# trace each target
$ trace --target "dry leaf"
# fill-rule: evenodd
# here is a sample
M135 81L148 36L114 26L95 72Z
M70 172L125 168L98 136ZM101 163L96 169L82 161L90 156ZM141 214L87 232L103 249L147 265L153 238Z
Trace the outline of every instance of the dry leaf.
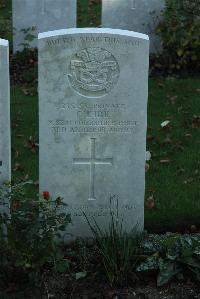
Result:
M162 88L165 86L164 84L160 82L158 85L161 89Z
M170 137L166 137L163 142L165 144L172 144L172 139L171 141Z
M187 133L186 135L185 133L185 137L192 137L192 134Z
M16 162L14 166L13 171L22 170L20 163Z
M153 209L155 206L155 200L153 196L153 195L149 197L145 200L145 208L148 209Z
M197 228L196 225L191 225L190 229L191 231L191 233L196 233L197 232Z
M163 159L159 161L161 162L159 163L164 164L169 164L170 163L170 159Z
M167 120L161 123L161 127L163 128L169 125L170 122L171 121Z
M151 155L150 151L146 151L146 161L150 161L151 159Z

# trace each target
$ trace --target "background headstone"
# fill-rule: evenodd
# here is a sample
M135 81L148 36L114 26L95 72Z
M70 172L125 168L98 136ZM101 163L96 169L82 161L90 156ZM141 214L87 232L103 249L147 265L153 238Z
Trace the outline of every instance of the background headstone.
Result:
M48 190L54 197L63 197L68 206L67 210L71 213L73 224L69 231L76 236L85 236L90 235L89 229L83 216L84 211L88 217L94 216L99 225L107 227L109 220L109 197L118 198L120 215L124 218L126 230L130 231L136 224L139 230L143 229L143 222L145 175L148 80L149 37L138 33L120 30L100 29L69 29L39 34L39 93L40 135L40 191Z
M23 49L23 45L19 45L28 42L23 38L30 33L36 37L31 41L30 46L33 47L37 47L37 36L39 32L42 32L65 28L76 27L76 23L77 5L76 0L17 0L13 0L13 28L14 32L13 42L14 52ZM25 33L22 31L24 30L28 31Z
M159 39L155 33L155 28L158 23L159 18L161 11L164 7L165 0L102 0L102 27L109 28L118 28L123 29L130 30L143 33L149 35L150 41L150 51L155 52L161 49L160 43Z
M0 184L6 182L11 181L11 156L10 151L11 153L10 130L10 93L9 70L9 48L8 41L0 39Z

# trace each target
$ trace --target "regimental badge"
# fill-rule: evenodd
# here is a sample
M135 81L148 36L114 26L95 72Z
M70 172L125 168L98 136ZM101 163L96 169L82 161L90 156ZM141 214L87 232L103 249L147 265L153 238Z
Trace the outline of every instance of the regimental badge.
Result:
M117 83L119 78L120 71L118 63L114 56L106 50L101 48L96 48L91 48L83 49L74 56L71 60L69 68L69 72L68 77L72 87L76 90L75 91L84 96L91 97L95 97L95 98L104 96L110 92Z

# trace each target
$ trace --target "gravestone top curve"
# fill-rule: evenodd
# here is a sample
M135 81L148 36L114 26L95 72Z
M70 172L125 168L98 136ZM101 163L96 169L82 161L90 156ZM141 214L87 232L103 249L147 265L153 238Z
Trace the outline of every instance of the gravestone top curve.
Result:
M71 28L67 29L63 29L59 30L51 31L40 33L38 35L38 39L42 39L45 38L58 36L63 35L86 33L87 34L88 33L93 34L91 33L104 34L109 34L126 36L138 38L142 39L149 40L149 39L148 35L132 31L128 30L117 29L107 28Z
M2 39L0 37L0 45L3 46L8 46L8 40Z

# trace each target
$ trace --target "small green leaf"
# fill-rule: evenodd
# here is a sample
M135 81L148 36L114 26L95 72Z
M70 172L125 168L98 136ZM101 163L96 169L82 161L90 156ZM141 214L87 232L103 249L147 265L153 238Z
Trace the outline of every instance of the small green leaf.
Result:
M192 257L193 253L194 255L194 250L191 248L185 248L184 250L183 248L182 257Z
M192 257L185 257L179 260L181 261L181 262L190 266L194 268L200 269L200 261Z
M176 264L172 263L165 263L165 264L158 275L157 280L157 284L159 288L167 283L176 275L181 271L181 269L180 267L176 267Z
M178 48L177 53L179 57L183 55L183 49L179 49Z
M150 256L152 257L148 257L137 269L138 272L143 271L154 270L159 269L159 266L161 262L162 264L162 259L157 256Z
M69 264L69 260L65 259L60 261L56 264L56 271L60 273L64 273L69 271L70 266Z

